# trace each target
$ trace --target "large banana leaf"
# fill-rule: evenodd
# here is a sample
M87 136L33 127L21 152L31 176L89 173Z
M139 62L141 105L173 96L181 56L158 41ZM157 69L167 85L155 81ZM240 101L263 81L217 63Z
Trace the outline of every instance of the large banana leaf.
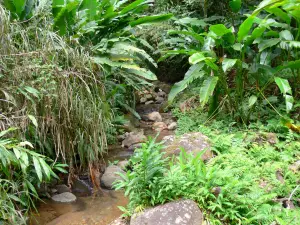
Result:
M203 106L207 103L209 99L212 95L216 86L218 81L218 77L214 76L210 76L204 81L202 86L200 90L200 101L202 106Z
M178 94L187 88L189 84L193 82L195 80L204 76L205 74L205 72L200 70L203 68L204 64L205 63L201 63L191 66L190 68L185 75L184 79L181 81L173 85L168 97L168 102L170 102L171 103Z

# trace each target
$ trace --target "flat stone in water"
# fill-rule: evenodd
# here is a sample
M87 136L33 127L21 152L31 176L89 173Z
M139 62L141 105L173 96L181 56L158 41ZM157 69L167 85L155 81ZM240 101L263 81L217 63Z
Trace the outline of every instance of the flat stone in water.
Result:
M75 195L69 192L64 192L66 193L63 193L52 196L52 200L56 202L65 203L70 203L75 202L77 198L76 197Z

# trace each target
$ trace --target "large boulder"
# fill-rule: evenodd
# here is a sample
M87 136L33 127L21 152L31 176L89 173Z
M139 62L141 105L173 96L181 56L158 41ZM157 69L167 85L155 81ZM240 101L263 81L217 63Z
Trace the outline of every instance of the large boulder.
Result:
M166 152L166 156L179 155L180 151L181 153L181 148L186 149L184 150L188 153L192 153L195 155L202 151L206 151L202 156L202 160L207 160L213 157L213 154L210 148L210 145L208 137L199 132L195 132L191 133L188 133L181 136L177 137L174 135L167 136L163 138L164 144L165 146L164 151Z
M64 192L66 193L63 193L55 195L52 196L52 200L56 202L63 203L71 203L76 201L76 196L73 194L69 192Z
M191 200L181 200L162 205L149 209L148 209L141 213L137 215L133 215L130 222L130 225L188 225L201 225L203 220L203 216L200 210L195 202Z
M122 146L125 147L129 147L135 144L141 143L146 141L147 138L146 137L143 132L144 131L138 131L134 132L130 132L127 136L122 142Z
M123 179L117 174L118 172L121 173L125 174L125 173L120 167L113 165L107 167L102 177L101 178L101 185L106 188L108 189L112 189L113 187L113 183L118 180L119 180Z

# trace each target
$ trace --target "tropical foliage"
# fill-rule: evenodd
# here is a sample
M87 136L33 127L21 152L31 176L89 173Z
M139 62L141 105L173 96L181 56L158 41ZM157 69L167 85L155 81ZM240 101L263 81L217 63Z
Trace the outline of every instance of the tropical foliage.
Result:
M296 206L299 195L297 183L299 176L296 170L291 170L291 166L299 156L299 135L291 131L275 122L277 129L274 129L274 124L270 123L266 126L256 123L246 132L231 125L233 121L207 121L205 115L196 111L186 114L177 112L174 113L179 118L178 123L179 129L177 133L181 134L191 131L199 131L209 136L212 141L212 150L218 155L207 163L201 162L201 152L196 156L186 153L183 148L178 157L171 159L164 156L162 146L151 140L135 151L135 155L130 161L130 168L126 175L120 174L124 180L119 182L115 185L118 189L123 188L130 201L127 208L120 207L127 216L141 211L148 207L153 206L181 198L192 199L197 202L201 210L205 212L205 216L209 224L296 224L299 219L299 207L293 210L281 207L288 201L292 201ZM283 141L271 144L266 136L270 131L277 132L283 136ZM278 180L279 175L284 180Z
M251 15L241 23L239 27L232 26L229 28L222 24L215 24L211 25L211 21L188 17L177 20L179 30L171 30L167 33L172 37L169 42L173 39L175 44L166 47L177 48L174 50L167 50L161 60L177 54L185 54L189 55L189 63L192 65L186 74L184 80L175 84L169 96L169 101L172 102L176 95L188 87L190 83L196 80L202 80L202 84L199 93L201 103L204 105L210 101L211 109L211 114L216 113L217 107L222 101L226 101L228 111L236 118L238 118L247 123L252 112L254 106L267 98L270 91L276 83L286 102L286 113L290 112L293 108L293 104L294 100L293 96L299 92L299 77L298 54L297 50L299 43L299 16L296 12L300 4L296 1L263 1ZM207 32L205 30L209 28Z

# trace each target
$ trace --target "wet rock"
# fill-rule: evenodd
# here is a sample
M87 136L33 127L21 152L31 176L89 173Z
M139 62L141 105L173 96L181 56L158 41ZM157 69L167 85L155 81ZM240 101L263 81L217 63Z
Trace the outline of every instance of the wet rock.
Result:
M119 161L117 165L119 167L123 170L125 170L129 162L128 160L121 160L123 161Z
M129 223L126 219L122 218L119 218L115 220L108 225L129 225Z
M290 164L289 169L295 173L299 172L300 168L300 160L297 161L291 165Z
M155 122L162 122L162 117L160 113L158 112L152 112L150 113L145 116L147 119L147 120Z
M135 215L131 218L130 225L169 225L167 224L174 225L201 225L203 220L203 216L200 210L195 202L191 200L181 200L179 201L173 202L162 205L149 209L148 209L143 212L139 214Z
M278 139L276 134L274 133L267 133L266 132L265 137L267 141L268 142L272 145L276 145L274 144L278 143Z
M58 190L57 191L59 194L67 192L71 192L70 188L66 185L64 184L59 184L61 185L57 185L54 187Z
M286 182L285 181L282 173L279 169L277 172L276 170L276 176L277 180L279 180L282 184Z
M166 124L163 122L156 122L152 125L152 129L153 129L158 132L159 132L168 128Z
M135 144L141 143L145 141L146 140L146 136L144 135L143 131L137 131L135 132L130 132L127 136L122 142L122 147L129 147Z
M146 102L147 102L147 98L143 97L140 99L140 103L142 104Z
M166 152L166 156L179 155L180 151L181 153L181 148L186 149L184 150L188 153L192 153L195 155L202 151L206 151L202 156L202 160L207 160L213 157L213 154L211 150L209 141L208 137L199 132L195 132L191 133L188 133L183 135L179 137L177 137L174 135L167 136L163 138L164 144L165 146L164 151Z
M185 102L180 103L179 107L181 112L187 112L193 109L198 105L197 102L197 101L195 97L191 97L191 98L184 101Z
M269 143L271 145L276 145L274 144L278 143L278 139L276 134L274 133L267 133L263 132L259 132L255 134L251 141L254 142L255 142L260 145L262 145L266 143Z
M149 105L154 103L154 101L152 100L145 102L145 105Z
M282 203L283 207L289 209L295 209L295 206L292 201L287 199L288 200L284 200Z
M168 130L175 130L177 127L177 123L175 122L173 122L168 125Z
M158 103L159 104L164 102L166 100L162 97L157 96L155 99L156 103Z
M162 97L162 98L166 97L167 94L163 91L159 91L157 94L157 96Z
M52 196L52 200L56 202L65 203L70 203L75 202L77 198L76 197L75 195L69 192L64 192L66 193L63 193Z
M118 180L123 179L117 174L115 173L119 172L122 173L126 174L125 173L120 167L113 165L107 167L102 177L101 178L101 182L102 186L106 188L111 189L113 188L113 183Z
M140 148L142 147L142 143L137 143L139 144L134 144L129 147L128 150L131 151L135 151L135 149Z
M51 194L57 194L58 192L58 190L54 188L51 189Z
M80 196L87 196L92 195L93 191L93 184L88 181L90 180L86 179L87 180L75 178L73 181L72 188L72 192L75 193L80 194ZM98 182L99 180L99 175L98 177ZM99 186L99 183L98 184Z
M154 97L150 94L148 94L144 97L148 100L152 100L153 98Z

